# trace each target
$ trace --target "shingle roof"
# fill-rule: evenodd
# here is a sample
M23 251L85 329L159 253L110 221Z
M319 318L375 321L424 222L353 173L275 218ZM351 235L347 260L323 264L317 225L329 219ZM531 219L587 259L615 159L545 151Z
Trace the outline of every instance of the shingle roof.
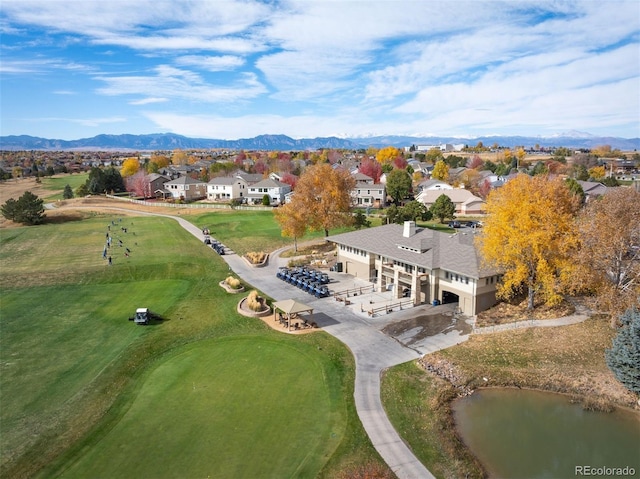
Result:
M206 184L205 182L198 180L193 179L190 177L186 176L182 176L178 178L169 182L165 183L165 185L190 184Z
M408 238L403 236L404 226L396 224L390 224L373 228L369 228L327 237L329 241L370 252L383 257L425 268L426 270L442 269L474 278L486 277L498 273L494 268L486 268L481 265L481 261L473 241L479 233L473 232L459 232L452 234L440 232L426 228L417 228L415 234Z

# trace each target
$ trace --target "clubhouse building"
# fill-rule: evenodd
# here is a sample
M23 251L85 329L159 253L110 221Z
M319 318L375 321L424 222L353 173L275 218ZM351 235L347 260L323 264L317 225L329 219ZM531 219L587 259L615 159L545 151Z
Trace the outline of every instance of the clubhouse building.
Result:
M336 244L338 251L337 260L344 272L375 283L378 291L392 291L394 298L410 297L414 305L437 302L444 303L457 302L463 314L472 316L493 306L496 302L496 287L501 275L498 270L483 267L474 241L477 236L476 230L459 230L454 233L445 233L426 228L420 228L412 221L406 221L404 225L392 224L331 236L327 240Z

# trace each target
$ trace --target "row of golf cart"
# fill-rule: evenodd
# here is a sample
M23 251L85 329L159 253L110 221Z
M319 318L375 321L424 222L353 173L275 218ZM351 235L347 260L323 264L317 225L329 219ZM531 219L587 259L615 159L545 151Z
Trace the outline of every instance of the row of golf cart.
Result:
M327 285L330 281L328 274L312 269L304 267L298 267L292 268L280 267L276 275L278 278L301 289L306 292L320 298L328 297L331 294Z
M214 239L208 236L205 236L204 241L204 243L209 245L220 255L225 255L225 247L221 243Z

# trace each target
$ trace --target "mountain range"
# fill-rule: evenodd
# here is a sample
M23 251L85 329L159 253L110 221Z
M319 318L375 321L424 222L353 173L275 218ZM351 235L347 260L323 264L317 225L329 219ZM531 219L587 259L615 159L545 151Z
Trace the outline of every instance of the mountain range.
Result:
M233 140L194 138L168 133L137 135L126 134L114 135L103 134L88 138L73 140L50 139L25 135L0 136L0 150L98 150L151 151L181 149L269 150L294 151L328 148L337 149L356 149L391 146L400 148L413 145L463 144L473 146L481 142L486 146L497 144L503 147L523 146L528 149L537 145L544 148L553 147L581 148L590 149L600 145L606 145L625 151L632 151L640 148L640 138L601 137L579 132L570 132L550 137L504 136L491 136L472 138L443 137L391 136L376 136L356 138L323 137L304 139L294 139L285 135L262 135L252 138Z

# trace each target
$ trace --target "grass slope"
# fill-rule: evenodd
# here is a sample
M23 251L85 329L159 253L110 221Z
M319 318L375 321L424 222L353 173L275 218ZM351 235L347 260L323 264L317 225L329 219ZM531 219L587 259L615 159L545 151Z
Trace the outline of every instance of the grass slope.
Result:
M227 294L216 284L228 274L227 264L210 249L200 244L171 219L83 213L80 221L0 230L1 293L0 332L2 336L0 390L3 406L0 419L1 477L31 477L39 471L46 478L62 473L84 475L86 461L101 461L106 450L120 477L198 477L201 471L216 471L223 455L242 458L242 463L230 461L225 477L236 477L240 470L257 471L268 457L275 477L333 477L354 464L381 463L362 429L353 404L353 358L341 343L324 333L292 337L271 330L258 320L236 314L237 296ZM167 319L154 327L138 327L126 319L141 305L161 314ZM196 379L210 392L228 390L227 394L192 395L194 412L180 406ZM193 442L184 438L194 436L198 448L217 441L222 429L224 440L216 454L192 455ZM134 463L128 459L141 436L153 450ZM101 256L107 231L114 237L111 268ZM180 473L169 467L172 453L175 459L185 456ZM243 404L262 413L247 417Z
M114 428L76 464L61 477L91 477L97 470L104 477L315 477L327 457L332 454L344 427L344 414L331 414L336 408L323 377L326 369L316 352L309 349L309 345L261 338L229 338L199 342L180 349L155 368L146 378L132 405Z

